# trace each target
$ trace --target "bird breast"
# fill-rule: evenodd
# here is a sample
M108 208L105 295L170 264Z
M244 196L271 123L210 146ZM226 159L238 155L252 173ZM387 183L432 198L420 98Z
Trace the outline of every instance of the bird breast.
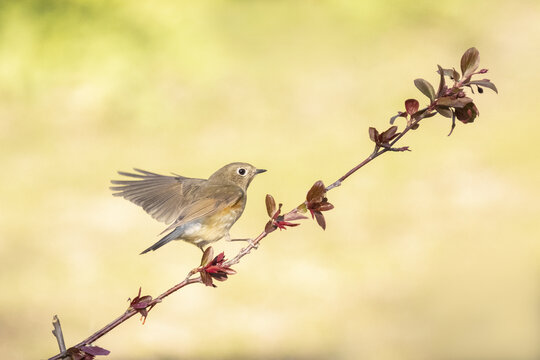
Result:
M217 241L228 236L229 230L243 212L244 206L235 204L234 206L225 209L202 220L192 222L185 225L183 231L181 238L183 239L197 244L202 242L207 243Z

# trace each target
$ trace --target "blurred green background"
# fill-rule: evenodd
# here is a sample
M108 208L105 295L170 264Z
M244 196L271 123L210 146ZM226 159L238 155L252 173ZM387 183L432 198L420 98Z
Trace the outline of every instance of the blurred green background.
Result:
M164 227L131 203L111 196L108 186L116 171L137 168L204 178L226 162L245 161L270 170L252 183L246 212L232 230L234 237L256 236L267 221L263 197L269 192L288 209L300 203L314 180L333 181L371 152L367 127L387 128L389 119L411 96L426 101L413 85L413 78L422 77L436 83L436 64L458 67L462 52L475 45L501 94L490 92L474 96L482 116L472 125L459 124L450 138L448 119L433 117L401 142L414 150L410 153L384 155L329 194L335 209L327 214L328 229L323 233L311 220L292 230L272 234L256 252L237 265L238 274L216 289L193 285L176 294L152 311L144 327L134 318L96 343L112 351L112 359L538 359L540 355L539 149L536 140L540 127L535 107L540 94L540 2L532 1L219 1L0 1L0 198L0 352L5 359L46 358L58 352L50 321L55 313L60 316L68 345L78 342L123 312L140 285L147 294L157 295L179 280L200 261L200 250L186 243L174 243L155 253L139 256L139 252L157 240ZM219 242L214 248L232 256L243 244Z

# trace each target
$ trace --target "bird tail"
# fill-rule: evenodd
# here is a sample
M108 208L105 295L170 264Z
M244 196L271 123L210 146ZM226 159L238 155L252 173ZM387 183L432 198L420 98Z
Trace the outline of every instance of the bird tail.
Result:
M151 246L140 253L140 255L144 254L150 251L154 251L159 248L171 241L176 239L178 236L176 229L175 229Z

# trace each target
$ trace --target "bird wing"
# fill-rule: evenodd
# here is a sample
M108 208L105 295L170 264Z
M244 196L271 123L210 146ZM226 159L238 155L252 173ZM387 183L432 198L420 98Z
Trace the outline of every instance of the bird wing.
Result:
M182 208L178 218L166 229L162 233L166 232L191 221L210 216L236 204L244 195L244 191L239 187L235 185L208 185L202 188L201 187L196 200Z
M161 221L167 224L171 223L178 219L184 212L187 206L192 206L193 193L202 184L208 180L189 178L177 175L175 176L166 176L138 169L134 169L136 173L120 172L117 174L135 179L137 180L112 180L111 183L118 186L110 186L114 196L120 196L128 200L141 207L156 220Z

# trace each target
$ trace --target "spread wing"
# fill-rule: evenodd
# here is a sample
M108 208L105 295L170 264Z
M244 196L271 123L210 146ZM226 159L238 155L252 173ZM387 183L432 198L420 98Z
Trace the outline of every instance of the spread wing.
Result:
M178 219L185 213L185 209L194 205L192 198L194 200L193 192L197 190L206 180L183 177L178 175L174 176L166 176L138 169L134 169L136 173L122 172L117 173L127 177L134 178L134 180L112 180L111 183L115 185L110 187L114 196L120 196L140 206L155 219L168 224Z
M199 189L196 200L182 208L176 221L173 222L163 233L173 229L183 224L191 221L218 213L223 210L236 204L241 200L244 195L244 191L239 187L235 185L207 185L203 188ZM245 201L241 206L245 206Z

